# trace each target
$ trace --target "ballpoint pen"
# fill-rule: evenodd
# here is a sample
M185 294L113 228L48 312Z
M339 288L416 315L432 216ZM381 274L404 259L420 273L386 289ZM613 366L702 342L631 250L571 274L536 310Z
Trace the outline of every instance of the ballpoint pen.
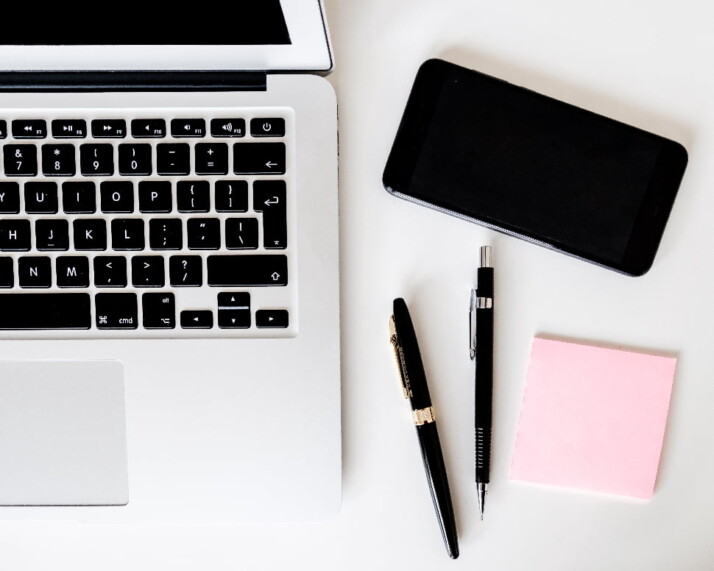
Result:
M449 556L455 559L459 554L455 517L451 499L448 481L431 401L416 336L407 306L403 299L399 298L393 302L393 314L390 320L390 339L396 359L404 397L409 398L420 446L429 488L444 542Z
M470 309L470 355L475 364L475 478L479 508L482 520L484 515L485 498L489 481L491 446L493 376L493 314L494 272L491 261L491 246L483 246L480 250L480 266L477 270L477 288L471 290Z

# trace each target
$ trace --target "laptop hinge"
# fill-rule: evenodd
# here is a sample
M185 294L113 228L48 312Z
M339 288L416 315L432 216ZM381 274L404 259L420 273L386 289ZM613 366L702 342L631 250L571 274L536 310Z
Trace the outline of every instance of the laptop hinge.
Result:
M265 91L267 81L265 72L205 71L63 71L59 72L51 71L16 71L11 72L0 72L0 91L9 92L41 91L46 92L71 91Z

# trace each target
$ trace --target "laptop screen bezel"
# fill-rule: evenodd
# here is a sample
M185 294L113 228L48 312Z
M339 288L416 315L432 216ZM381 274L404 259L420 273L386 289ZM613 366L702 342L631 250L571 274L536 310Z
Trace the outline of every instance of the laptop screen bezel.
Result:
M0 45L0 71L183 71L304 71L327 72L332 69L332 58L330 50L328 29L321 0L280 0L291 43L283 45L57 45Z

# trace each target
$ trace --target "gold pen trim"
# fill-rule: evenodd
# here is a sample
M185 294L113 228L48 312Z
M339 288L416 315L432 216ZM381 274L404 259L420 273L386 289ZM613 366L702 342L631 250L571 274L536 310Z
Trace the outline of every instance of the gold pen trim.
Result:
M421 409L413 410L413 414L415 425L420 426L427 423L432 423L436 421L435 413L433 407L429 405L429 407Z
M390 337L390 342L393 348L396 363L399 376L400 385L403 393L404 398L409 398L412 396L409 379L406 367L403 351L399 343L395 323L394 316L391 316L389 321Z

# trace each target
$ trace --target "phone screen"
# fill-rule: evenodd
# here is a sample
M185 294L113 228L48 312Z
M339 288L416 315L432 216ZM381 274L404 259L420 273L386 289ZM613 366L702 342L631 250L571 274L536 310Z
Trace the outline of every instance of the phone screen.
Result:
M686 163L686 151L676 143L650 133L474 71L438 60L430 60L420 68L385 174L385 187L396 193L516 235L530 239L627 273L638 274L645 272L653 258Z

